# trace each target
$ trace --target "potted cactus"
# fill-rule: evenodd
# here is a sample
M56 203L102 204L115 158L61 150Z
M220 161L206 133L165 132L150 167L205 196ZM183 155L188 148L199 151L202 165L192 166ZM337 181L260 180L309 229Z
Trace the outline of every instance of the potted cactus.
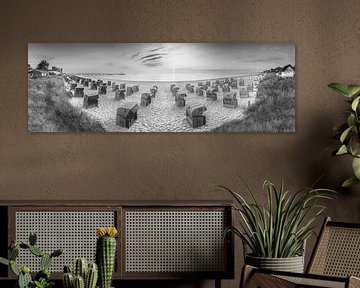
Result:
M73 271L72 273L70 267L66 266L64 267L63 280L63 288L95 288L97 283L98 275L98 268L96 263L91 262L89 263L86 258L79 258L75 262Z
M36 246L37 238L36 233L30 233L29 239L29 243L19 242L20 243L12 242L8 252L8 259L0 257L0 263L6 265L10 266L11 271L18 277L18 288L48 288L53 286L54 284L50 279L50 266L54 257L57 257L63 254L63 249L58 249L51 253L47 253L43 252L40 248ZM27 250L34 255L40 258L40 263L41 269L35 276L34 281L31 276L29 267L25 265L19 266L16 262L20 249L24 249Z
M97 229L97 237L98 235L96 250L96 259L99 270L99 288L111 288L112 277L114 269L116 254L116 245L117 247L116 237L118 233L117 229L114 227L101 227Z

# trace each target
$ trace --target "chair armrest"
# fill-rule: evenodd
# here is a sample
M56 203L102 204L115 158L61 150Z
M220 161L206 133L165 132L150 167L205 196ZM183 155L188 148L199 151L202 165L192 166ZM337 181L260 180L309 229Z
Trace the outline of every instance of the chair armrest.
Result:
M360 278L352 276L350 277L349 278L349 286L347 287L352 288L360 288Z
M262 273L261 270L249 265L243 267L240 286L242 288L259 288L257 287L266 288L282 287L285 288L295 288L296 284L284 279L275 276L271 274L266 273Z
M244 265L242 269L241 277L240 282L240 288L246 288L253 274L255 268L252 266L248 265Z
M247 265L243 268L241 280L241 288L249 288L258 287L263 288L282 287L286 288L299 287L318 287L343 288L347 287L352 288L360 288L360 279L355 277L338 277L310 274L305 274L289 272L284 272L261 269Z

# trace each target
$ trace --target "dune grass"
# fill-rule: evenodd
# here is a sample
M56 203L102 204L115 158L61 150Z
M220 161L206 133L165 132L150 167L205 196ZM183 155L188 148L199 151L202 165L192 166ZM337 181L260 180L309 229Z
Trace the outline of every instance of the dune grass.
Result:
M291 132L295 131L295 81L294 77L288 78L281 78L273 75L263 79L260 83L258 89L258 100L245 111L243 119L226 123L214 129L213 132Z
M105 130L100 122L92 118L78 108L73 107L69 102L68 94L65 89L63 78L59 76L55 76L51 77L41 77L34 79L29 78L28 83L28 131L35 132L104 132Z

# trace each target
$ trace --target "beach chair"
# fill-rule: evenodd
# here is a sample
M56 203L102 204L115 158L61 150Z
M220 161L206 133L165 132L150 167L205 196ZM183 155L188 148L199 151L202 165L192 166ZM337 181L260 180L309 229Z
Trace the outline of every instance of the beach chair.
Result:
M145 106L145 107L151 104L151 97L149 93L142 93L141 97L141 101L140 106Z
M224 107L233 108L237 108L238 106L238 101L236 97L236 92L232 92L234 93L228 93L224 95L223 100L223 105Z
M138 104L134 102L126 102L121 106L117 109L116 120L116 125L127 128L130 128L137 119L137 112L139 108Z
M184 93L180 93L182 94L177 95L175 99L175 102L177 107L184 107L186 102L185 100L185 96L186 97L188 96Z
M323 225L305 274L298 273L271 271L272 270L259 269L248 265L244 266L240 283L240 288L251 288L294 287L314 287L351 288L360 287L360 223L351 223L333 222L330 218L326 218Z
M206 124L206 116L202 114L207 110L206 106L201 103L194 101L189 103L186 106L186 119L192 128L197 128Z

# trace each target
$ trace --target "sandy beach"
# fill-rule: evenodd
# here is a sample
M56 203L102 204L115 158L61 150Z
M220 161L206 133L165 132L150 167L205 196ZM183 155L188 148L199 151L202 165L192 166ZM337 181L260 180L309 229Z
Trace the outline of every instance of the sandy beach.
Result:
M101 121L106 131L111 132L207 132L223 124L233 120L241 119L245 110L250 105L256 101L256 91L249 92L249 98L239 98L239 89L231 88L231 92L236 92L239 105L237 108L231 108L223 107L223 97L227 92L222 92L220 86L216 101L207 100L206 96L197 96L196 93L189 93L184 86L189 83L197 87L198 82L204 82L207 80L191 81L180 81L176 82L166 81L128 81L122 80L115 83L118 84L124 83L127 86L139 85L139 91L129 96L126 96L124 100L115 100L115 92L111 92L111 87L108 87L106 95L99 95L99 106L87 109L82 108L83 104L83 98L71 98L70 102L73 106L78 107L96 119ZM206 125L196 128L192 128L187 121L185 115L186 107L177 107L175 104L175 99L170 90L170 84L176 84L179 88L179 93L187 93L186 102L195 101L207 106L206 117ZM117 108L126 102L135 102L139 104L138 117L136 121L129 129L116 125L116 116ZM159 90L149 106L145 107L140 106L141 93L148 93L155 84ZM88 95L95 95L99 93L95 90L90 90L90 87L85 87L84 93ZM246 81L252 81L255 76L247 76L245 77L238 77L235 79L245 78ZM100 78L105 81L109 79L104 78ZM78 87L84 87L78 83Z

